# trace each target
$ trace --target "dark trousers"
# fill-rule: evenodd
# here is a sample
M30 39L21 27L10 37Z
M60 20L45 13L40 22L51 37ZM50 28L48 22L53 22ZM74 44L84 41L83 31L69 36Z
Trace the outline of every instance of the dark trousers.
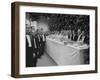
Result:
M34 53L32 48L28 48L26 49L26 67L35 67L37 62L37 58L36 57L33 57L33 54L36 54L35 52ZM35 50L34 51L35 51Z
M38 57L39 58L43 55L45 46L45 42L41 42L41 46L38 48L39 52Z

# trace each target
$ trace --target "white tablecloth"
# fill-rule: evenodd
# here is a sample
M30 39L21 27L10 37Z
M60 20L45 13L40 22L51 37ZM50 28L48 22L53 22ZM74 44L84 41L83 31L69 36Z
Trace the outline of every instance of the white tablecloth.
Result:
M66 45L62 44L64 43L58 42L55 40L48 38L46 38L46 53L59 65L73 65L84 64L84 55L85 53L83 52L89 48L86 44L85 46L85 44L81 46L68 44Z

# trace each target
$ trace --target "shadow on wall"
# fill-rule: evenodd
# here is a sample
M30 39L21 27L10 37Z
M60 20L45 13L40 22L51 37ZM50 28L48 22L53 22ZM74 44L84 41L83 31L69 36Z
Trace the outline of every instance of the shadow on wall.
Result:
M43 22L39 21L37 26L39 27L37 28L43 30L43 32L49 31L48 27L49 27L47 23L42 21Z
M42 15L38 21L38 24L37 25L38 29L42 30L44 32L49 31L49 27L47 19L44 17Z

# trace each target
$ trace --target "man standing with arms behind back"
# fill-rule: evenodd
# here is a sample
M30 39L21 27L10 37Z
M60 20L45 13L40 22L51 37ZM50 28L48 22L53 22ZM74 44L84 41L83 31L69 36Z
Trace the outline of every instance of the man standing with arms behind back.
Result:
M33 37L32 27L29 20L26 20L26 67L32 67L36 66L37 61L36 52L36 44L35 37Z

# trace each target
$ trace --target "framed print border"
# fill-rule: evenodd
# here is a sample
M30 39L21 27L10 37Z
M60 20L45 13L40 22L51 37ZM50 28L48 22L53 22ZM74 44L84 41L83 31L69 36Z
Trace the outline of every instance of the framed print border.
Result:
M98 50L97 45L98 43L97 42L98 38L97 40L98 33L97 35L97 23L98 25L97 21L98 23L97 18L97 7L95 6L89 6L73 5L66 5L56 4L52 4L36 3L20 2L13 2L11 5L11 11L12 9L11 14L11 76L17 78L29 77L33 77L48 76L52 76L65 75L80 74L93 73L97 73L97 48ZM20 37L19 36L21 32L20 31L20 6L33 6L46 7L59 8L57 9L62 8L76 9L80 9L93 10L95 11L95 70L78 71L64 72L55 72L51 73L53 72L49 73L50 72L46 73L30 74L20 74L20 66L19 61L20 63L20 57L19 59L20 55L20 47L19 49L20 43L19 45L20 41Z

